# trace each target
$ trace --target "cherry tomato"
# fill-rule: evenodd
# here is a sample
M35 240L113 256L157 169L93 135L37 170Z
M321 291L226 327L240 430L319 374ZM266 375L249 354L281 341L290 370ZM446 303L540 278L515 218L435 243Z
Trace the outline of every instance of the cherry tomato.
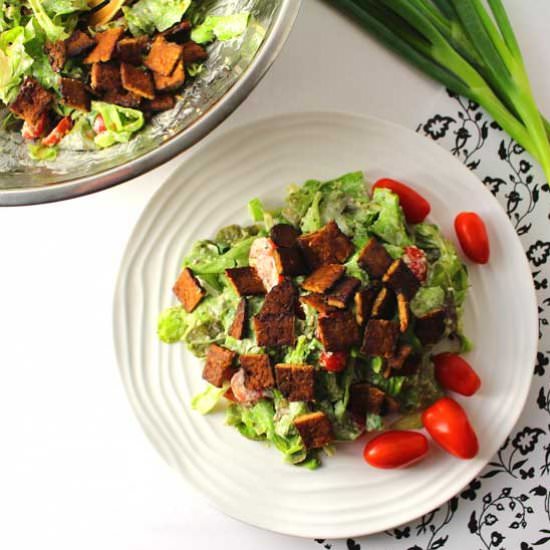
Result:
M25 121L21 130L23 139L30 139L28 140L36 139L42 136L46 128L48 121L48 117L46 113L43 113L38 120L34 126Z
M404 248L404 253L403 260L415 276L421 283L425 281L427 277L428 267L427 259L424 251L413 245Z
M72 129L73 124L71 118L67 116L61 119L54 129L44 138L43 137L42 143L44 146L51 147L58 144L65 135Z
M326 370L330 372L341 372L346 367L348 356L347 352L322 352L320 355L320 364L325 367Z
M374 185L372 189L383 188L388 189L397 194L406 219L408 223L415 224L422 222L429 214L431 210L430 203L418 193L408 186L395 180L387 178L379 179Z
M95 119L93 125L93 129L96 134L99 134L107 130L105 123L105 122L101 114L98 114Z
M388 469L408 466L421 460L428 453L428 440L422 433L413 431L393 430L381 434L370 440L365 446L363 455L366 462L374 467Z
M261 392L254 390L249 390L245 385L245 374L243 369L241 368L232 376L230 384L230 389L236 401L243 403L248 403L256 401L261 398L262 394Z
M436 379L443 388L453 391L466 396L471 396L480 388L481 382L480 378L467 361L457 354L449 353L442 353L431 357L434 364Z
M490 249L488 236L485 224L478 214L471 212L461 212L455 219L455 230L461 246L466 256L471 260L480 264L485 264L489 261Z
M268 292L275 286L282 282L283 278L278 272L274 255L276 247L271 238L263 238L254 239L249 254L249 262L250 266L255 267L259 276Z
M422 417L423 424L435 441L444 449L451 454L459 458L466 459L471 459L478 453L479 447L477 437L472 427L464 410L456 401L449 397L442 397L423 412Z

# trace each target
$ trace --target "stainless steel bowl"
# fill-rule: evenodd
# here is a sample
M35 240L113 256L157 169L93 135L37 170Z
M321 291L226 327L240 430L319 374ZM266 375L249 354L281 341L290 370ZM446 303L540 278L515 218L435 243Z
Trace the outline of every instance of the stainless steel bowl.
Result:
M101 190L135 177L165 162L194 144L216 127L246 98L277 57L291 29L300 7L301 0L210 0L209 13L227 13L249 10L253 15L247 31L243 36L228 42L218 42L210 48L206 69L184 92L183 96L174 109L156 116L147 128L128 144L116 146L105 150L85 150L84 144L76 144L80 150L62 149L56 161L36 163L28 157L25 145L19 135L0 131L0 206L35 204L71 198Z

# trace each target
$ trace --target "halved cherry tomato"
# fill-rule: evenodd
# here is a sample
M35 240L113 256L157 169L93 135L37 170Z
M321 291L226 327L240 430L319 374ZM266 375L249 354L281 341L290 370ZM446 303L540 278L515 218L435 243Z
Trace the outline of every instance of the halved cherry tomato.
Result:
M432 357L436 379L443 388L453 391L466 396L471 396L480 388L481 382L480 378L467 361L459 355L452 353L441 353Z
M48 117L46 113L43 113L38 120L34 125L29 124L26 120L24 123L21 131L23 139L36 139L42 136L46 129L48 121Z
M408 466L421 460L428 453L428 440L423 434L419 432L399 430L393 430L381 434L370 440L366 445L363 453L365 461L374 467L388 469Z
M404 248L403 260L421 284L427 279L428 264L425 252L424 251L413 245Z
M324 366L327 371L332 372L341 372L346 366L348 356L347 352L321 352L319 361L321 365Z
M99 134L107 130L106 125L104 120L101 114L98 114L95 119L93 125L93 129L96 134Z
M422 417L423 424L433 438L443 449L459 458L466 459L471 459L478 453L479 447L477 437L464 410L456 401L449 397L442 397L423 412Z
M486 264L489 259L490 251L489 240L485 224L479 215L473 212L461 212L455 219L455 230L461 246L466 256L471 260L480 264Z
M275 257L276 244L269 238L262 237L254 240L251 246L249 254L249 263L251 267L255 267L258 274L268 292L275 286L282 282L283 278L278 272Z
M400 203L408 223L415 224L422 222L429 214L431 210L430 203L418 193L408 186L395 180L387 178L379 179L374 185L372 189L383 188L388 189L398 195Z
M72 129L73 124L71 118L67 116L61 119L54 129L41 141L44 146L51 147L58 144L65 135Z

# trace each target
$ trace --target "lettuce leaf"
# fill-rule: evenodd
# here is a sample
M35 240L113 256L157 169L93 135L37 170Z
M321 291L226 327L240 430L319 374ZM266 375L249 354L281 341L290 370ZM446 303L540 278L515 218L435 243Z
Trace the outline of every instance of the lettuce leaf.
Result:
M156 30L162 32L180 22L183 16L191 4L191 0L139 0L130 7L123 7L123 12L127 22L130 32L135 36L146 34L151 35Z
M437 308L439 308L445 305L445 292L443 288L439 286L430 286L428 287L421 287L412 300L410 304L411 310L416 317L420 317Z
M194 396L191 401L191 408L204 415L211 412L229 388L229 381L219 388L209 384L204 391Z
M19 26L0 33L0 101L6 104L11 103L16 97L24 76L28 73L33 63L33 59L27 52L25 48L26 36L24 27Z
M191 39L200 44L204 44L214 41L215 39L223 41L232 39L239 36L244 33L248 24L249 12L243 12L241 13L220 16L216 15L211 15L206 17L203 23L195 27L191 33Z
M399 204L399 199L397 195L386 189L376 188L373 194L372 201L370 208L379 215L369 229L387 243L401 247L411 244L411 240L408 234L403 212Z
M69 34L62 25L56 24L48 14L42 0L27 0L38 23L46 35L49 41L54 42L68 38Z
M97 135L94 140L97 146L101 148L109 147L116 143L125 143L129 141L133 134L141 129L145 122L143 113L138 110L98 101L93 101L91 106L92 108L92 115L101 114L105 123L107 130Z

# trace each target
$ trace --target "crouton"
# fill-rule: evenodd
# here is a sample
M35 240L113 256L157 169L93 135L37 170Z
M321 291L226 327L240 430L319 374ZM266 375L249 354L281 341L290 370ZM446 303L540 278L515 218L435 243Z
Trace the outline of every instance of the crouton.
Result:
M146 34L135 38L123 38L116 44L116 58L122 62L140 66L142 63L142 56L148 44L148 38Z
M327 301L327 296L320 294L313 293L306 295L300 297L300 301L316 310L320 316L324 316L334 312L338 311L338 308L329 305Z
M320 411L309 413L299 416L294 419L294 424L307 450L308 449L321 448L330 443L333 439L333 432L332 425L327 415Z
M365 419L367 413L378 414L382 413L385 397L386 396L385 392L374 386L365 382L361 382L350 385L349 408L352 413L361 419Z
M401 293L410 302L420 287L420 284L418 280L406 264L401 258L393 262L384 275L382 279L384 283L385 283L397 293Z
M318 318L318 336L326 351L346 351L354 345L358 344L360 340L359 328L352 313L348 311L340 311Z
M266 354L250 354L246 355L241 355L239 359L240 364L245 374L245 387L250 390L259 391L273 387L275 384L273 373L271 368L269 356Z
M335 283L345 274L345 267L340 264L327 264L318 268L310 275L305 279L301 285L307 291L318 293L323 293L335 285Z
M262 316L276 314L294 314L298 295L297 290L290 279L284 279L282 282L272 288L267 294L259 313Z
M395 294L389 289L383 286L379 291L373 304L371 314L373 318L375 318L391 320L395 314L396 308L396 301Z
M140 107L141 102L141 98L137 96L131 92L118 90L119 89L113 89L105 92L103 98L104 101L108 103L112 103L120 106L132 108L136 108Z
M80 30L75 30L69 38L65 40L66 52L67 57L75 57L84 53L85 53L95 46L97 42L96 39L91 37L85 33Z
M179 23L160 33L163 36L169 41L174 42L181 44L188 40L189 38L191 28L191 24L188 20L184 20Z
M144 111L157 112L165 111L172 109L175 105L175 99L173 95L157 95L154 99L143 101L143 107Z
M206 293L202 288L197 280L189 268L184 268L182 271L173 287L173 292L183 305L185 310L188 312L192 312L197 306L205 295Z
M399 321L400 329L402 333L406 332L408 328L410 320L410 316L409 303L405 296L401 293L397 293L397 305Z
M84 60L84 64L91 64L101 62L107 62L111 60L114 54L117 42L125 31L119 27L115 27L94 35L97 43L93 49Z
M99 92L112 92L121 89L121 78L119 65L112 62L108 63L94 63L91 68L90 75L90 82L93 90Z
M275 368L277 385L282 394L290 401L312 401L314 398L314 367L309 365L297 364L277 364Z
M187 64L207 60L208 54L205 48L193 41L187 41L182 45L183 49L183 61Z
M375 237L371 237L367 243L361 251L358 258L358 262L367 272L372 278L379 278L384 275L392 263L392 258L381 243L375 238Z
M228 333L228 335L238 340L240 340L246 337L247 327L247 302L245 297L241 298L237 307L233 321Z
M402 374L401 370L405 364L405 363L413 353L413 349L410 345L406 344L402 344L398 346L398 347L394 355L387 360L384 375L387 379L391 374Z
M165 92L174 91L180 88L185 82L185 72L183 60L178 61L174 70L171 75L167 76L162 75L159 73L153 73L153 77L156 90L160 92Z
M432 345L438 342L443 336L445 332L446 310L443 308L439 308L429 312L423 316L416 318L414 329L415 334L423 345Z
M79 110L86 111L86 112L90 110L90 97L85 85L82 81L70 78L66 78L62 77L60 80L60 89L64 104Z
M207 350L205 366L203 370L202 377L211 384L217 387L222 387L224 383L230 380L235 371L234 364L234 360L237 354L232 351L212 343Z
M257 342L259 346L274 347L286 345L293 346L295 342L295 319L294 314L284 313L279 314L257 315L253 318L253 323Z
M378 286L371 286L367 288L359 290L355 295L354 300L356 311L356 320L359 326L365 325L372 313L372 308L379 291Z
M120 68L122 87L126 90L133 93L137 96L151 100L155 98L155 92L151 75L148 71L137 68L130 64L126 63L122 63Z
M345 234L341 232L338 226L334 221L331 221L319 230L310 234L302 235L297 239L299 246L302 248L306 261L311 269L315 269L323 265L328 264L344 263L353 252L353 246L351 242Z
M235 268L226 269L225 273L233 287L235 289L239 296L260 295L265 294L266 291L262 281L258 275L256 269L252 267L241 267Z
M374 319L370 319L366 326L361 351L364 355L371 356L380 356L386 358L390 358L393 354L396 346L399 333L399 325L393 321Z
M54 72L60 72L64 66L66 61L67 55L67 50L66 46L65 41L60 40L52 43L48 41L45 46L50 64Z
M345 309L361 283L361 282L358 278L345 276L337 283L327 295L328 305L342 309Z
M300 231L295 227L289 224L280 223L273 226L270 231L270 237L276 246L279 247L289 248L294 247L297 243L297 239L300 235Z
M10 111L27 122L29 125L34 126L40 118L49 108L53 100L53 94L43 88L37 80L32 77L26 77L14 102L9 107Z
M307 270L301 251L298 246L292 247L277 247L274 252L275 265L278 273L282 275L291 276L296 276L305 274Z
M162 35L158 35L153 42L150 50L144 61L144 65L152 71L163 76L168 76L172 74L178 62L182 59L183 47L173 42L168 42Z

